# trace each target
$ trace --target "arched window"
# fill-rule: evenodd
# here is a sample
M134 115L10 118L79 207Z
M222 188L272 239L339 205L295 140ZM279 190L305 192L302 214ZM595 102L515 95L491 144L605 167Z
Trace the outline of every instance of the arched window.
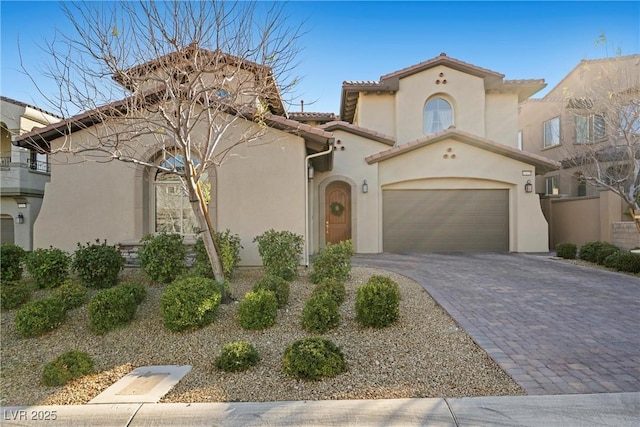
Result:
M449 102L442 98L433 98L427 102L424 109L423 130L425 135L437 133L447 129L453 124L453 108Z
M172 173L158 170L155 175L153 186L154 188L154 200L155 224L154 231L158 233L164 232L171 233L177 233L183 235L195 235L199 232L199 227L185 188L182 182L178 176ZM174 168L178 171L184 168L184 161L181 155L167 156L158 160L159 164L165 167ZM206 174L203 174L201 180L206 180Z

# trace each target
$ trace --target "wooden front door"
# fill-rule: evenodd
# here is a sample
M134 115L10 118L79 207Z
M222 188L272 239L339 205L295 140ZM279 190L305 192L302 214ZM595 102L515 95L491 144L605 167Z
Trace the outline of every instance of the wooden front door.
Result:
M351 189L349 185L343 182L334 182L327 186L325 194L325 243L338 243L345 240L351 239Z

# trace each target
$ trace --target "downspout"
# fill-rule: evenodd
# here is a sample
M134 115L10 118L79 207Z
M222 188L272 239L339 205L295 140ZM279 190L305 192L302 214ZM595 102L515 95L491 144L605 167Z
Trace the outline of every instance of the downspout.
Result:
M309 155L305 157L304 167L305 191L305 229L306 237L305 235L304 256L304 262L305 266L309 267L310 245L310 232L309 209L309 182L308 173L309 161L314 158L330 154L333 150L333 143L330 143L328 150Z

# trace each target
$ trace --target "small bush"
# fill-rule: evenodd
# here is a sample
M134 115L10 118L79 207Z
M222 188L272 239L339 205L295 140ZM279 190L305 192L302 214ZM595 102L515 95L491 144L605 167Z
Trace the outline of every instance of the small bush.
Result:
M344 282L340 281L336 279L329 278L323 280L318 284L314 287L313 295L324 293L329 294L335 301L339 306L344 302L346 295L346 290Z
M277 299L274 292L265 290L257 290L259 291L247 293L238 305L238 310L239 322L244 329L257 330L267 328L275 324L277 313Z
M276 231L272 229L253 239L258 245L258 250L267 273L278 276L288 281L290 281L298 277L298 267L303 248L303 236L287 231Z
M577 247L574 243L562 242L556 245L556 256L566 259L575 259L577 252Z
M101 335L130 323L129 322L134 318L137 307L135 297L124 288L119 286L112 288L101 290L92 298L88 306L89 326L94 333Z
M399 308L400 294L398 284L389 278L381 276L372 276L369 280L367 284L360 287L357 292L356 301L356 318L362 326L373 327L383 327L394 323L399 317Z
M342 351L330 340L318 337L311 337L296 341L289 345L285 351L283 359L282 368L284 373L293 377L306 380L317 380L323 377L334 377L347 370L347 366Z
M614 269L620 271L632 273L640 273L640 254L633 253L629 252L623 252L619 251L611 254L605 259L604 264L606 267Z
M13 309L18 308L31 299L32 290L31 287L22 281L16 282L2 282L0 289L0 307L3 309Z
M227 279L231 277L239 264L241 259L240 254L240 249L242 249L241 240L239 235L231 233L228 228L223 232L215 231L215 236L218 250L218 254L222 265L224 275ZM210 261L205 247L203 239L199 236L194 247L195 257L194 271L202 277L213 278L213 274Z
M311 297L305 304L302 314L302 328L308 332L323 333L340 325L340 319L339 306L331 295L327 293L320 293Z
M15 320L16 327L21 336L26 337L33 337L41 335L56 328L65 320L66 312L62 301L54 298L46 298L28 303L24 306L16 313Z
M243 371L257 364L260 359L259 353L257 351L250 343L242 341L237 341L224 345L220 355L215 361L215 365L218 369L229 372Z
M343 282L347 280L350 274L352 266L351 259L354 253L352 242L348 240L335 244L329 243L323 248L319 252L313 262L312 266L312 270L309 276L311 282L317 284L326 279L332 278Z
M63 284L53 291L52 297L62 301L65 310L70 310L81 306L87 302L88 298L88 292L86 287L70 280L66 280Z
M75 252L72 263L72 267L84 285L90 287L101 289L108 288L116 285L118 281L118 276L123 267L125 262L124 258L118 249L114 246L107 245L106 239L102 244L96 239L96 243L83 246L79 243L77 244L78 248Z
M25 259L25 263L27 271L32 278L37 287L42 288L51 288L59 286L68 278L69 272L70 259L67 253L59 249L52 248L46 249L41 248L29 253Z
M70 381L93 372L94 363L91 357L88 353L74 350L62 354L52 361L45 365L42 376L42 381L45 386L60 386L64 385Z
M142 246L139 251L140 266L150 279L156 282L163 283L170 283L182 274L185 269L184 263L186 255L186 248L180 235L174 234L163 233L155 236L151 235L145 236L142 240Z
M200 277L185 277L175 281L164 290L161 299L161 310L164 324L170 331L181 331L198 328L207 325L213 321L221 300L220 287L214 280Z
M579 255L580 259L590 262L600 264L602 265L605 259L610 255L615 252L620 251L617 247L607 242L596 241L594 242L588 242L583 245L580 249Z
M5 243L0 246L0 281L4 284L20 280L23 272L22 263L25 257L25 252L21 247L14 244Z
M252 289L253 291L266 290L274 292L279 308L285 307L288 302L290 291L290 284L284 279L278 276L266 274L255 283Z
M126 282L119 285L119 288L121 288L123 293L130 294L134 299L137 305L141 304L145 299L147 295L147 290L145 286L137 282Z

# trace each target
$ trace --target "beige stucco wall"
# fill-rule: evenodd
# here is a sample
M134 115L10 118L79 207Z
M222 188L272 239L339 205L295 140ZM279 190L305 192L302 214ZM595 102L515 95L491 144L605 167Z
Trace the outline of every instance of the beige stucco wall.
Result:
M357 115L353 117L355 125L369 129L373 129L383 134L392 136L396 136L396 104L395 95L384 93L365 93L360 92L357 107Z
M458 129L485 138L485 92L483 79L442 66L437 66L421 72L404 78L400 80L400 88L396 95L397 140L399 144L407 142L423 137L423 118L424 106L429 99L437 95L441 96L450 102L454 110L454 126ZM436 80L447 80L446 84L437 84ZM442 73L443 77L438 76Z
M450 139L429 145L379 163L379 183L382 188L449 189L482 188L509 189L509 199L510 237L509 250L515 252L548 252L547 223L542 213L537 195L533 192L528 194L524 192L524 185L529 177L521 175L525 170L534 172L533 166L471 146L461 142ZM381 196L379 200L379 213L382 208ZM378 232L380 244L382 232L380 228ZM445 159L444 154L450 155ZM453 160L452 153L456 156Z
M336 139L341 144L336 144L336 151L334 155L334 166L332 171L323 173L316 173L311 187L310 196L312 217L311 221L313 234L313 252L324 245L325 240L324 233L324 199L325 195L324 190L329 183L336 181L345 181L352 187L352 238L355 249L358 253L377 253L381 251L378 240L378 231L381 227L378 209L379 202L378 179L378 165L367 165L365 157L389 148L388 145L361 137L342 130L337 130L333 132ZM362 191L362 183L366 179L369 191L365 195Z
M36 224L36 247L54 246L70 251L75 249L77 242L86 242L96 238L107 239L111 244L141 239L153 226L153 210L149 205L153 204L148 176L142 168L119 162L106 163L84 162L58 154L52 156L52 180L46 187L44 203ZM258 265L260 261L253 238L269 229L286 230L305 235L304 218L304 187L306 172L304 164L305 147L303 138L269 128L257 141L234 147L213 175L218 179L213 180L215 197L210 206L218 230L228 229L240 235L244 249L240 252L243 265ZM93 139L87 130L73 133L70 139L87 143ZM257 127L254 123L238 122L230 133L242 133L248 126ZM219 150L228 148L230 141L224 140ZM140 138L139 145L144 146L151 143ZM62 140L53 142L54 149ZM153 153L149 151L147 155L150 159Z
M514 148L518 148L517 144L518 120L517 112L518 106L518 98L517 94L487 94L485 99L486 103L485 109L486 113L486 129L485 138Z

